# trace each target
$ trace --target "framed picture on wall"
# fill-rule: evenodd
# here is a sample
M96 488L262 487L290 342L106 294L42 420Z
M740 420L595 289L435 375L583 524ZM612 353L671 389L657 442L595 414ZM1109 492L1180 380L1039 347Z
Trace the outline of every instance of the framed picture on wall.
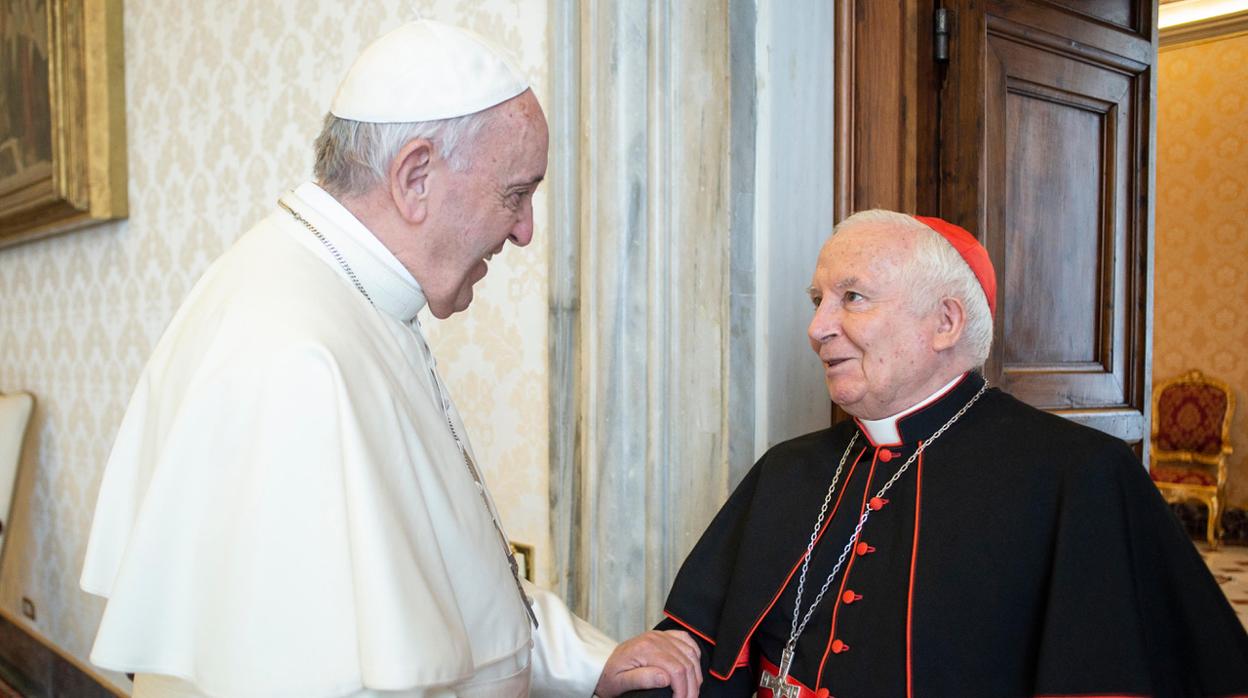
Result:
M127 193L122 0L3 0L0 4L0 247L127 216Z

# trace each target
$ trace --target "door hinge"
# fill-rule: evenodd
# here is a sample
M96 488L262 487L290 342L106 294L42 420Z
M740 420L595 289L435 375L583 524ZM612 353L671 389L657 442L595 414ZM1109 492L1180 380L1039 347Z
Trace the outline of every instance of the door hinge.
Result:
M935 10L934 22L934 57L937 62L947 62L949 59L949 11L944 8L939 8Z

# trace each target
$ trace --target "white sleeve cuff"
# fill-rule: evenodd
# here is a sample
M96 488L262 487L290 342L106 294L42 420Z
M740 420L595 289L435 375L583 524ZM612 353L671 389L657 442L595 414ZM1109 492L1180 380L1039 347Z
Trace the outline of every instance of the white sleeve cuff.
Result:
M571 613L562 600L550 592L525 583L525 590L532 599L540 627L535 633L532 657L532 695L541 698L587 698L592 695L608 658L618 644L587 622Z

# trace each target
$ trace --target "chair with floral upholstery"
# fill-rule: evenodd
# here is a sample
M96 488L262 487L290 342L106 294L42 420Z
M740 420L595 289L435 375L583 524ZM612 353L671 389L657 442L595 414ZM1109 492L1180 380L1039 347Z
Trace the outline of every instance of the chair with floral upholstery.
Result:
M1234 397L1226 383L1203 375L1199 370L1192 370L1180 376L1157 384L1153 392L1153 409L1150 448L1151 476L1167 501L1172 503L1187 500L1200 500L1208 509L1207 539L1212 548L1218 547L1221 537L1220 521L1224 502L1228 458L1232 450L1229 440L1229 430L1234 408Z

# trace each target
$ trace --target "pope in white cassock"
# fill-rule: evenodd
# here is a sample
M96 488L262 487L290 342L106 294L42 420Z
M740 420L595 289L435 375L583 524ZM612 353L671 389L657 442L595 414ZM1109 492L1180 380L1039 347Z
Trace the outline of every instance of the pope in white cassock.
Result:
M567 610L557 597L520 582L466 433L423 336L416 314L426 305L440 319L466 308L490 258L509 242L524 247L533 235L532 195L547 170L547 127L540 106L521 75L488 42L455 27L422 20L404 25L368 46L343 80L316 144L316 180L281 196L273 210L209 268L175 315L140 377L104 474L82 575L83 589L108 599L90 660L104 668L135 673L135 696L292 696L297 697L604 695L671 684L681 698L696 696L700 675L696 645L684 633L646 633L618 646Z

